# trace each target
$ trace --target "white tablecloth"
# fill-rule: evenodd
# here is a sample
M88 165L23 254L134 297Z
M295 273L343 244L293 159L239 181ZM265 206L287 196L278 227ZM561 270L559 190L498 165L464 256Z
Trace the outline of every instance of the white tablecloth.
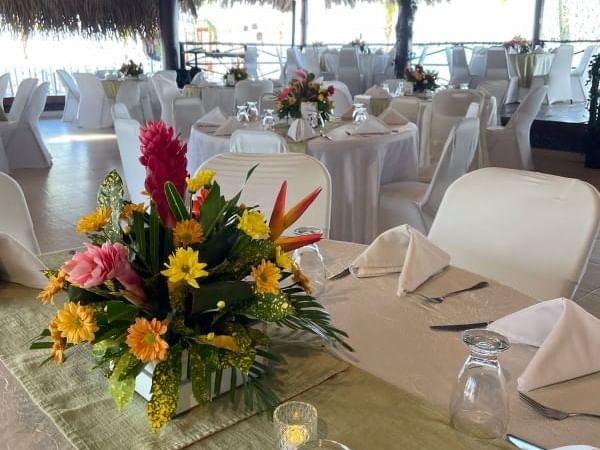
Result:
M204 108L207 112L219 105L225 113L230 115L234 113L234 87L224 86L203 86L201 89L201 96Z
M417 126L409 124L398 128L397 132L387 135L365 136L347 136L344 131L352 129L352 125L348 124L335 129L328 134L336 139L331 141L324 138L311 139L306 145L306 153L320 160L329 170L332 180L332 200L331 237L340 240L365 243L369 242L376 236L378 228L377 217L380 185L389 182L417 180L418 174L418 147ZM229 151L229 137L211 135L214 128L193 126L188 144L188 172L193 173L206 160L215 155Z

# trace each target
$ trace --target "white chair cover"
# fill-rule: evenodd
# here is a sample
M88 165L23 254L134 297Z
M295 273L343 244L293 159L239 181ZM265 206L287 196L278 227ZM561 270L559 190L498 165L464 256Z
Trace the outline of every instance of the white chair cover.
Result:
M390 106L397 111L406 117L410 122L415 123L421 130L421 119L420 115L423 108L422 108L420 100L416 97L412 96L403 96L394 99L391 103Z
M266 93L261 96L259 103L259 110L261 114L265 112L266 109L270 109L275 110L275 106L277 98L275 94L273 93Z
M489 162L490 166L518 169L533 170L534 167L531 153L530 138L530 129L533 122L538 113L547 91L547 87L541 87L531 91L517 109L505 127L496 127L488 128L486 135Z
M512 48L506 53L507 63L507 67L509 79L509 84L506 96L506 104L519 102L520 87L519 86L519 79L512 63L509 58Z
M116 103L113 106L111 111L112 113L113 122L117 119L132 119L128 109L124 104L120 103Z
M162 71L157 71L154 75L154 76L159 75L173 82L176 82L177 78L177 72L174 70L160 70Z
M301 69L306 70L306 67L304 63L303 56L297 48L293 47L294 48L288 48L286 54L287 56L284 69L285 79L283 80L286 84L296 77L296 72Z
M157 74L151 78L151 82L158 97L161 109L161 120L165 122L169 126L174 126L173 107L173 102L176 98L181 96L181 95L174 81L170 80L159 74Z
M334 86L334 92L332 96L333 106L333 115L337 117L341 117L345 113L352 107L352 96L347 86L343 82L339 81L326 81L323 83L324 89L330 86Z
M375 54L373 62L373 83L378 85L383 83L386 77L386 71L388 63L389 58L389 54L385 54Z
M586 102L587 100L589 88L584 84L588 81L589 66L591 58L600 48L600 46L596 46L592 45L585 48L577 67L571 71L571 93L573 102ZM0 96L1 94L1 87L0 89Z
M496 100L496 111L497 123L493 125L499 125L501 121L501 112L506 101L506 96L509 84L509 81L506 79L490 80L485 79L478 85L477 90L481 92L486 96L493 96Z
M471 76L471 80L470 87L474 88L478 85L480 81L484 78L486 70L487 48L478 46L475 46L472 50L471 57L469 63L469 72Z
M503 80L507 81L509 79L508 66L508 61L505 47L491 47L487 49L486 55L484 77L483 75L484 80Z
M191 84L195 85L199 85L206 82L205 75L203 71L199 71L201 72L196 73L192 79L191 82Z
M323 52L322 56L327 73L333 76L337 73L339 61L339 51L335 49L328 49Z
M174 124L176 132L179 134L183 141L188 142L192 125L206 113L201 99L197 97L179 97L175 98L173 106L174 110Z
M304 56L306 64L306 68L308 72L313 73L317 77L321 74L320 57L321 53L320 49L312 46L310 46L305 48L305 52Z
M10 81L10 75L11 74L7 73L0 76L0 105L3 105L3 100L6 94Z
M140 124L135 119L115 117L114 124L118 147L122 165L124 177L130 200L135 203L139 203L147 201L148 197L142 194L145 189L144 184L146 176L145 168L140 164L139 159L141 155L139 136L140 132ZM115 104L113 111L115 116L119 115Z
M264 94L273 93L273 82L270 80L259 80L255 81L249 80L243 80L236 83L234 90L234 110L230 113L235 113L236 106L243 105L248 102L255 102L259 103L261 98Z
M558 102L569 101L572 99L571 94L571 65L574 49L572 45L562 45L555 49L553 58L548 75L533 76L530 89L533 90L541 86L548 86L547 95L548 103L552 104Z
M256 45L246 45L244 60L244 65L248 73L249 78L255 80L259 78L257 70L257 63L258 53Z
M287 144L284 138L278 134L270 131L258 130L240 129L233 132L230 139L230 151L241 153L261 153L265 154L278 153L284 153L288 152Z
M471 77L467 63L465 51L464 47L451 47L446 50L447 54L448 64L450 74L449 85L459 85L465 83L469 84L471 80Z
M99 79L95 75L87 73L74 73L73 75L79 88L80 94L80 98L78 114L78 126L87 129L100 129L112 127L111 109L113 101L107 97Z
M65 103L62 119L65 122L76 122L78 118L78 113L80 97L79 87L78 87L76 82L72 75L63 69L59 69L56 71L61 83L66 90Z
M486 168L469 173L458 180L447 190L429 234L430 240L451 255L452 265L486 276L541 300L572 296L581 278L597 234L600 217L600 198L595 188L580 180L539 173L495 168Z
M46 81L35 88L12 135L12 137L5 147L10 169L27 168L49 168L52 164L52 158L44 142L39 130L39 118L44 109L50 84Z
M5 212L0 220L0 232L4 232L12 237L34 254L39 254L40 250L34 229L29 210L23 191L19 184L12 178L4 173L0 173L0 209Z
M336 80L344 83L348 88L352 97L363 92L364 92L364 77L360 70L357 49L353 47L340 49L338 66L336 74Z
M201 169L210 169L216 172L215 178L221 187L221 194L228 198L237 194L244 184L247 173L253 166L258 165L244 188L240 201L248 205L259 204L268 222L275 200L283 181L287 180L288 184L286 203L286 209L290 208L312 190L317 187L322 187L322 192L294 225L294 227L308 226L321 228L325 238L329 236L331 208L331 179L326 167L313 157L300 153L263 154L225 153L214 156L202 164ZM288 230L285 235L291 235L293 230Z
M145 118L142 107L140 82L133 80L123 80L120 84L115 100L116 103L120 103L126 106L131 117L136 120L141 124L145 123Z
M447 188L456 180L466 173L473 159L478 144L479 130L479 120L476 114L475 117L460 119L450 132L440 159L430 183L410 182L401 182L386 184L381 189L379 207L379 231L382 232L398 225L408 224L426 234L432 223Z
M30 78L28 79L24 79L19 85L9 112L7 115L8 121L19 121L34 90L38 83L38 79L34 78Z

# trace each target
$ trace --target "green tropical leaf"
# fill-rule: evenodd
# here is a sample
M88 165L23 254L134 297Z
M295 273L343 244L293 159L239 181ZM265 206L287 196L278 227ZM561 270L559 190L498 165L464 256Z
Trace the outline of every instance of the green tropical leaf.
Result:
M223 300L226 304L226 309L234 308L252 298L253 294L252 285L243 281L224 281L202 285L200 289L193 290L193 297L191 311L192 314L198 314L204 311L216 309L217 302Z
M132 398L135 386L135 376L124 376L130 369L132 367L138 364L139 362L135 356L129 352L127 352L120 357L116 363L108 383L109 391L118 409L121 410Z
M137 252L139 256L145 263L147 259L146 246L146 239L144 218L144 214L136 211L133 211L133 230L136 238L134 242L137 247Z
M35 342L30 345L30 349L32 350L39 349L45 349L52 348L53 344L53 342Z
M112 170L105 177L100 187L97 197L97 203L99 207L107 208L111 208L111 216L108 223L104 228L109 238L113 243L120 239L120 229L119 222L123 200L124 190L123 182L120 176L116 170Z
M177 408L181 378L182 365L181 358L181 346L178 343L169 350L167 359L156 366L153 373L151 392L152 397L148 403L148 417L153 431L156 431L172 418Z
M227 205L227 201L221 196L219 184L213 183L205 200L202 206L199 222L204 232L204 235L207 239L210 234L219 217L225 209Z
M202 405L206 403L209 399L209 391L206 387L207 383L207 373L208 371L205 363L195 347L190 347L189 372L189 377L191 381L193 395L197 402Z
M149 260L151 268L153 273L157 273L159 271L160 245L160 219L156 210L156 208L153 204L151 207L149 226L150 235L149 238Z
M177 189L173 183L167 180L164 187L166 198L170 208L176 219L178 221L186 220L190 218L188 211L182 198Z
M106 312L108 324L109 323L119 320L126 320L133 321L136 316L138 312L138 308L132 304L119 301L110 301L106 303Z

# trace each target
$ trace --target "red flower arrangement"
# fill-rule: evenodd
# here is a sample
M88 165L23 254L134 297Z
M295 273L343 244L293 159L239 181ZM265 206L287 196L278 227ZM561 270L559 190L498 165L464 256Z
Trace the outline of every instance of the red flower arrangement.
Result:
M315 104L318 112L324 120L328 120L333 109L333 103L332 96L336 89L332 86L325 88L319 83L315 82L315 75L301 70L296 72L296 78L292 79L289 85L278 94L275 106L279 117L282 118L288 117L297 118L302 118L301 107L301 102L311 102Z
M439 86L437 83L438 73L430 70L425 70L422 65L418 64L411 71L408 67L404 69L404 78L406 81L414 83L414 92L422 92L426 90L436 90Z

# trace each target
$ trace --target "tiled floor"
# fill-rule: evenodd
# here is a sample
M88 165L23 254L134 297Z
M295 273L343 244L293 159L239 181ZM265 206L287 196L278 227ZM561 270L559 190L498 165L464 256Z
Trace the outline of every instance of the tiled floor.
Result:
M53 119L40 121L41 132L54 159L54 166L48 170L15 170L12 175L23 187L30 209L42 252L46 252L80 246L83 239L75 233L75 226L80 216L94 209L97 189L106 172L112 169L122 170L115 137L112 130L94 131L87 131L65 124L59 120ZM536 168L543 172L583 179L591 183L600 189L600 170L587 169L583 167L583 158L580 154L547 150L534 150L534 157ZM600 317L600 244L597 240L584 279L575 297L590 310Z

